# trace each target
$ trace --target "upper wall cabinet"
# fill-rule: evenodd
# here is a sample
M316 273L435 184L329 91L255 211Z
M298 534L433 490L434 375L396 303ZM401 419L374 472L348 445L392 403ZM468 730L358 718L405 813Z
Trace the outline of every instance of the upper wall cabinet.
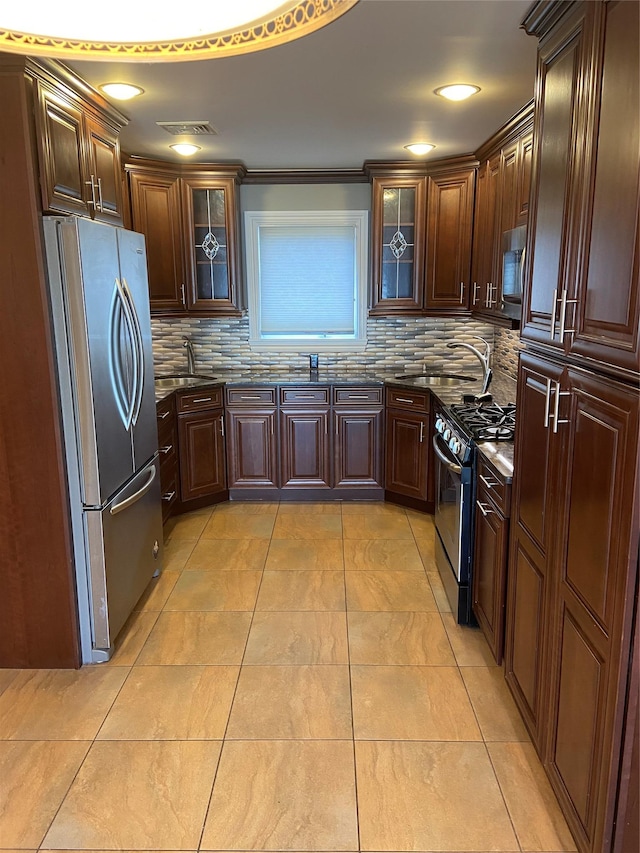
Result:
M38 149L43 211L75 214L117 224L123 222L123 210L118 133L127 120L95 93L90 93L87 86L71 78L59 81L38 65L34 65L32 71L36 80L36 121L38 129ZM83 98L70 87L76 81Z
M126 164L130 183L133 228L146 235L151 311L157 315L239 316L241 312L239 280L239 232L237 198L237 187L244 170L242 166L176 166L158 161L147 161L137 158Z
M638 376L639 298L640 75L638 3L613 0L602 4L579 3L540 43L538 66L539 85L536 106L536 129L532 176L533 188L529 247L535 246L535 256L530 251L524 277L530 281L524 304L522 338L567 355L579 362L633 377ZM537 23L526 22L530 32L536 32Z
M469 308L471 243L476 161L471 158L459 158L449 161L440 161L416 168L413 164L399 163L367 162L364 169L372 180L372 229L371 252L372 284L371 315L378 316L455 313Z

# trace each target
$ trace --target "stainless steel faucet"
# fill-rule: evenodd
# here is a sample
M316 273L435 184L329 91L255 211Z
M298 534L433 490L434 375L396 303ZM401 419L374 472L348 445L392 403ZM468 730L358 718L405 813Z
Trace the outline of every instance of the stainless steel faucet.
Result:
M483 369L483 382L481 394L487 393L488 387L491 380L491 371L490 367L491 351L491 347L488 341L481 337L474 336L484 344L485 350L483 353L471 344L464 342L449 342L446 347L453 349L458 348L464 348L469 350L477 357L481 364Z
M183 340L184 341L183 345L187 351L187 369L188 373L192 375L195 374L195 356L192 341L188 337L184 337Z

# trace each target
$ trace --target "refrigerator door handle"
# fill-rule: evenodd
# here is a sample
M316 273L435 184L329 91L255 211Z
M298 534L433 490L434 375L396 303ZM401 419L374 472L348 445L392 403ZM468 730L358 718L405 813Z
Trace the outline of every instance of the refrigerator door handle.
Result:
M124 500L111 506L110 511L110 515L115 515L127 509L141 499L149 490L156 476L156 467L154 464L150 470L148 479L142 487L136 492Z
M137 383L133 390L133 396L134 402L131 422L134 426L137 422L141 407L143 395L145 376L144 349L143 338L139 320L134 300L130 290L126 281L123 276L122 283L122 290L127 303L132 324L132 329L135 342L135 358L137 362L137 369L136 373Z
M137 346L134 328L134 322L120 281L116 277L110 315L109 354L111 379L117 406L125 428L128 432L131 426L135 407L135 390L138 385L138 371L139 373ZM131 389L124 372L123 363L124 356L121 337L121 325L124 321L132 351L132 375Z

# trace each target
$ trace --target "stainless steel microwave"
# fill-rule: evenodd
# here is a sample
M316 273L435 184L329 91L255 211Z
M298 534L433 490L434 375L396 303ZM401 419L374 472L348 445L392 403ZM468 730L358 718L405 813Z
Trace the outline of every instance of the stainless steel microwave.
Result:
M526 237L526 227L525 225L503 232L502 256L503 260L502 269L502 298L505 303L520 305L522 300L523 277Z

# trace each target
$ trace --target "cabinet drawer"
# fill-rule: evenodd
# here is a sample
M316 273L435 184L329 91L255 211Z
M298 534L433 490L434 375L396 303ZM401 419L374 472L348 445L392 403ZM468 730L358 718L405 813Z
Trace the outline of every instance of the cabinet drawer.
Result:
M244 388L226 389L226 399L227 405L252 407L266 404L269 405L275 405L276 401L276 395L275 388L257 388L250 387Z
M210 388L205 387L197 391L178 394L176 402L178 413L193 412L201 410L214 408L222 406L222 390L220 387Z
M293 404L297 405L316 404L329 404L329 387L306 387L304 388L282 388L280 392L280 400L282 404Z
M162 429L167 425L171 425L173 423L174 403L174 398L172 394L164 399L157 403L156 407L157 417L157 425L159 434Z
M479 452L478 457L478 496L482 492L493 501L504 517L508 517L510 513L510 484L507 484L499 473L491 466L487 462Z
M178 498L178 470L175 458L173 462L161 463L160 468L161 497L163 522L166 521L171 512L173 506L176 502Z
M382 387L363 388L351 387L347 388L341 387L334 387L333 392L333 401L335 405L365 405L375 403L382 404Z
M177 431L174 426L166 436L159 436L159 457L161 466L170 464L175 465L177 464Z
M405 409L425 413L429 412L430 406L430 393L403 389L387 388L387 406L395 408Z

